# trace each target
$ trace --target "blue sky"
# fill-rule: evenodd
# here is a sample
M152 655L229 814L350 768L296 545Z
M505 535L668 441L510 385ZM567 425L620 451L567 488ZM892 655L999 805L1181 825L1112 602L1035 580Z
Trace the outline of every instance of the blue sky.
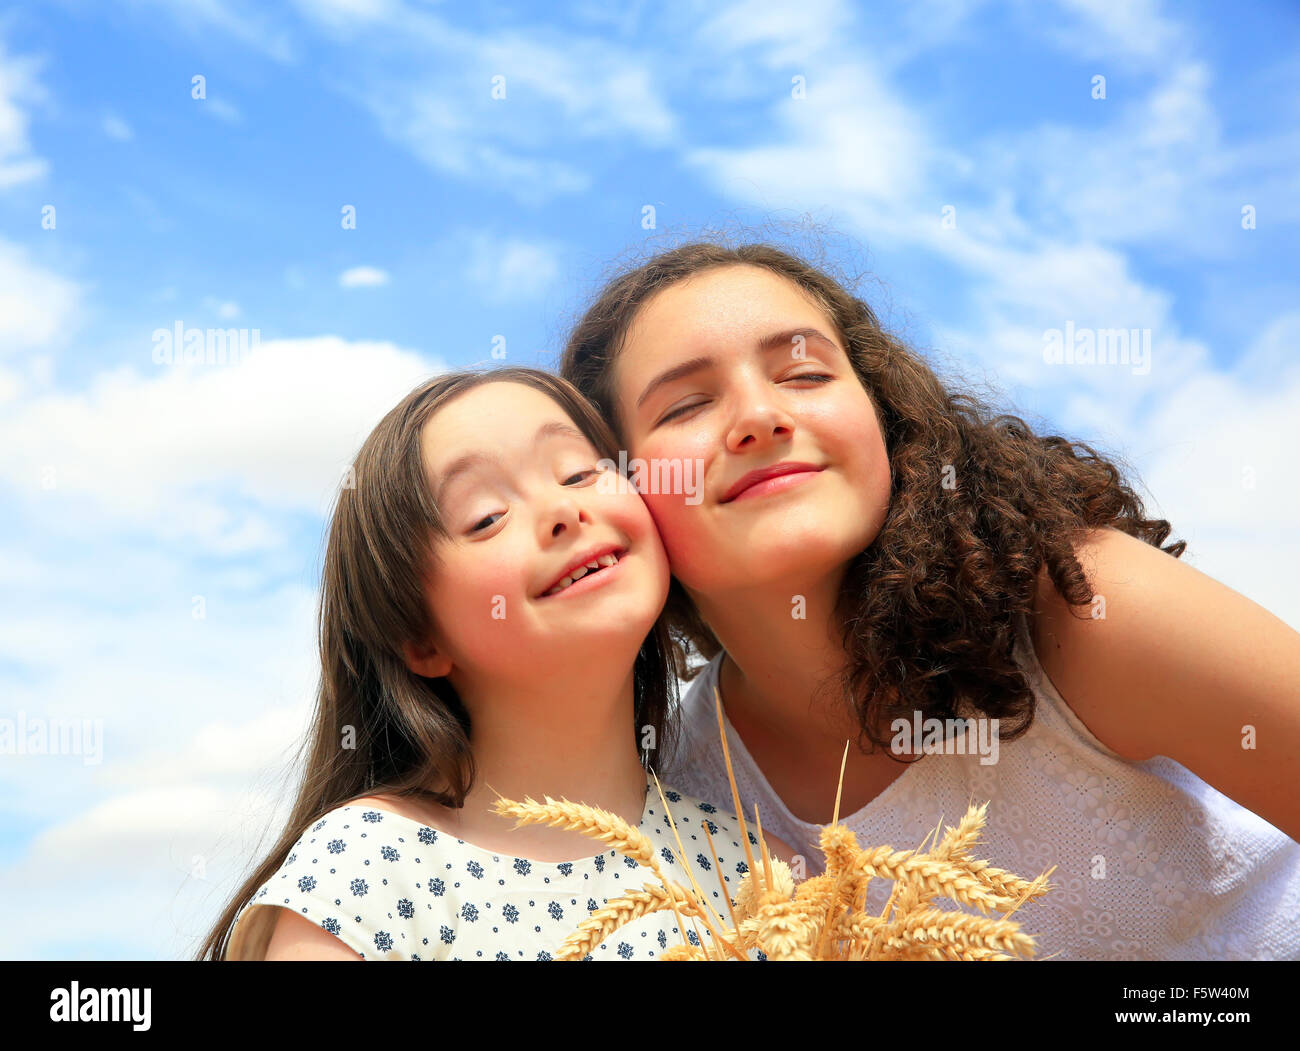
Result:
M1300 498L1293 478L1300 396L1300 15L1291 3L1195 4L922 0L906 5L835 2L565 6L540 21L533 3L478 8L394 0L140 0L109 5L68 1L9 5L0 19L0 716L102 719L103 757L5 755L0 763L0 892L24 907L0 932L0 957L167 958L188 954L283 806L287 762L307 719L314 680L312 622L325 509L345 463L380 415L433 370L489 361L494 336L505 337L508 362L554 365L568 325L615 261L708 225L819 221L833 261L869 275L861 290L897 332L1035 423L1123 456L1189 548L1188 560L1300 628L1293 566L1300 554ZM237 368L156 366L152 333L175 326L257 329L260 354ZM1150 330L1149 368L1047 364L1044 331L1073 328Z

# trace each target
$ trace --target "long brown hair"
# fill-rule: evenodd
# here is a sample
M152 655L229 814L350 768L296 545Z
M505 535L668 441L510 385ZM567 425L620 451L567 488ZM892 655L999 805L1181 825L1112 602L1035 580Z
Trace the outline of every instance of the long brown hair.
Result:
M235 919L255 891L278 870L304 829L330 811L362 795L427 796L448 807L461 807L474 778L469 714L446 678L423 678L408 669L402 657L403 642L427 638L433 625L422 584L435 564L435 544L449 535L433 499L419 445L424 422L453 398L484 383L506 381L527 385L553 398L588 438L601 457L616 458L616 445L609 427L568 382L542 371L523 367L502 367L489 371L444 373L418 386L382 419L362 444L347 483L339 491L329 530L319 604L320 677L313 724L303 744L309 758L285 829L267 858L244 881L201 947L197 959L224 959ZM657 750L672 747L677 728L669 713L677 695L669 637L661 616L641 646L634 667L634 708L627 729L640 743L643 727L653 726Z
M626 436L613 387L613 369L640 308L658 291L708 269L738 265L760 266L790 281L824 311L838 329L854 371L877 408L892 474L888 515L876 539L847 565L835 611L847 658L841 686L857 712L862 734L889 753L884 727L917 711L940 720L967 714L966 705L1000 722L999 738L1011 741L1025 733L1033 719L1034 695L1012 655L1016 615L1032 613L1038 572L1045 564L1052 583L1072 607L1090 604L1094 595L1071 546L1093 527L1111 526L1160 548L1172 529L1166 520L1145 518L1144 507L1115 464L1088 445L1055 436L1039 436L1018 416L995 413L969 389L947 388L921 356L883 329L871 307L824 269L770 243L738 243L718 234L661 252L610 279L575 325L562 355L561 373L598 406L621 440ZM720 644L679 582L673 578L666 610L678 677L691 679L701 668L687 665L686 641L707 659L719 653ZM1186 546L1181 540L1161 549L1178 558Z

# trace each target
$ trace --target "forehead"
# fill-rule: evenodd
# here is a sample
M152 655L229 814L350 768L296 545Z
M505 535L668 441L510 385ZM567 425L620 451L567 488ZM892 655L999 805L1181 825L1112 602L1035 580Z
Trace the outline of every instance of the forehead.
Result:
M423 427L422 442L429 463L436 465L469 448L494 448L530 445L537 428L545 423L556 421L576 426L561 406L543 392L519 383L504 381L493 381L475 387L458 395L435 411Z
M709 270L676 283L656 293L640 308L628 332L627 346L653 344L664 334L680 337L722 335L745 337L766 334L771 326L800 321L833 328L824 313L797 284L763 266L733 265Z
M654 294L637 310L611 374L620 413L627 412L646 383L666 367L695 355L733 346L742 349L752 347L763 337L783 328L811 326L825 333L843 351L842 341L833 322L799 285L764 267L742 264L711 269L678 282Z

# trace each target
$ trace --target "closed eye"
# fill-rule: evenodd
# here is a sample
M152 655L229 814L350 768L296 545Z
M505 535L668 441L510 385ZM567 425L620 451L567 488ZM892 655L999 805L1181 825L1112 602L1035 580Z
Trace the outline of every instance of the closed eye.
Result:
M799 380L810 380L822 383L834 380L835 376L824 374L798 374L780 382L784 383ZM674 410L662 417L659 422L661 424L669 421L706 403L698 402Z
M492 519L504 516L504 512L489 515L480 520L471 527L470 533L478 532L490 525ZM565 480L564 484L568 485L578 479L596 475L600 473L598 469L593 468L581 471L576 473Z

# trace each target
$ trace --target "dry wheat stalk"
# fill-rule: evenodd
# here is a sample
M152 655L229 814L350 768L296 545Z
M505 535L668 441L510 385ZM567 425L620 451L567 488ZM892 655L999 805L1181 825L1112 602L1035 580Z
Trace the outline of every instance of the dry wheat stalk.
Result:
M1008 917L1025 902L1038 900L1047 892L1052 868L1031 882L970 855L986 822L988 804L969 806L965 815L941 837L935 828L933 849L860 848L853 832L838 823L844 760L832 823L822 829L818 843L827 861L824 874L796 883L788 865L770 855L755 811L761 864L755 860L730 761L720 702L715 690L715 702L725 759L748 867L731 900L727 895L720 864L715 865L728 907L729 925L712 907L684 855L675 820L659 786L660 797L679 848L674 853L692 886L688 889L666 879L650 841L614 813L545 796L545 802L497 800L494 811L523 823L541 823L584 832L650 869L660 881L606 903L579 926L556 954L556 960L580 960L622 926L653 912L672 910L685 939L687 917L703 926L711 943L673 945L659 957L663 960L747 959L747 952L757 949L773 960L1009 960L1035 954L1036 941ZM892 879L896 884L880 917L864 913L867 886L872 878ZM930 902L937 896L977 908L981 915L939 909ZM710 851L718 858L705 822Z

